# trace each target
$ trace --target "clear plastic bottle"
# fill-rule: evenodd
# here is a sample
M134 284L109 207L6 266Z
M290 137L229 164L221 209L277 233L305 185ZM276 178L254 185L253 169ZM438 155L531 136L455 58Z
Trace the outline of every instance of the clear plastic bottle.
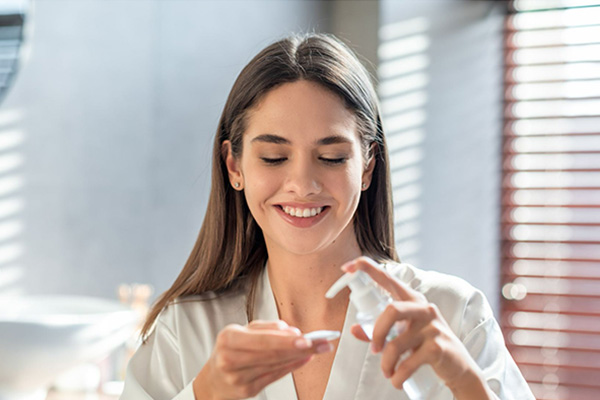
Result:
M376 320L386 307L393 299L382 292L368 274L362 271L357 271L352 273L346 273L337 281L333 284L326 294L326 298L332 298L347 286L351 289L350 299L357 309L357 320L368 337L372 339L373 328ZM403 389L411 400L431 400L435 399L444 386L431 367L427 364L422 366L408 379L403 383ZM404 321L398 321L390 330L386 337L386 341L392 340L403 332L406 324ZM407 352L402 355L400 362L409 356L411 352Z

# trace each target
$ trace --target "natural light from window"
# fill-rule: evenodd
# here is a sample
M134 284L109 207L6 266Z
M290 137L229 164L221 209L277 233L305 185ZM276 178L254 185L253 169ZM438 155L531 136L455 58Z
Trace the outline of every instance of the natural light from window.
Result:
M24 274L20 261L23 251L22 235L23 231L22 213L23 209L22 189L23 185L22 169L24 162L21 149L24 141L24 136L23 132L15 128L24 116L18 110L2 109L0 113L0 296L12 296L22 294L22 286L20 282Z
M417 257L420 246L418 235L420 231L419 220L421 209L419 201L422 191L420 180L422 174L421 161L423 157L422 143L425 137L424 125L426 118L425 105L427 101L426 89L429 79L427 72L430 60L427 53L430 43L427 33L430 24L426 18L417 18L382 26L379 32L380 46L378 50L379 62L378 74L383 124L388 144L394 204L394 217L396 244L400 258L404 261L418 265L419 261Z

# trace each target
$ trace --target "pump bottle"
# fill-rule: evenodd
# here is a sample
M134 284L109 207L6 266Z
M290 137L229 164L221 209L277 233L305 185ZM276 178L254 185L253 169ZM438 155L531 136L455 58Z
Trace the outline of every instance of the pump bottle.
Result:
M377 318L393 300L390 296L383 293L368 274L362 271L357 271L345 274L333 284L326 294L326 298L333 298L343 289L347 286L351 289L350 299L358 311L356 317L367 337L372 341L373 328ZM403 389L411 400L430 400L435 399L437 395L444 387L430 365L422 365L411 377L404 382ZM403 332L406 323L401 321L393 326L386 337L386 342L392 340ZM401 361L411 354L407 352L401 357Z

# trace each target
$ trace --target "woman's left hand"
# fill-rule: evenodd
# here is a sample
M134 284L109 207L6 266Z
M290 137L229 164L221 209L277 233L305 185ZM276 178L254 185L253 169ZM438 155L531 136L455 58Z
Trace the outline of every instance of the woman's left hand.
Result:
M373 260L367 257L360 257L343 265L342 268L345 272L364 271L381 287L390 293L394 301L390 303L377 319L374 327L371 347L373 352L382 352L381 367L384 375L397 388L402 388L402 384L423 364L430 364L436 373L452 391L456 398L477 398L482 399L481 394L485 392L488 397L492 394L483 379L479 368L461 342L452 331L438 309L436 305L427 302L424 296L390 275ZM392 326L401 321L407 327L394 339L386 343L386 337ZM352 334L360 340L369 341L359 324L352 327ZM413 352L398 365L401 356L408 350ZM485 391L477 391L478 398L465 393L473 393L477 386Z

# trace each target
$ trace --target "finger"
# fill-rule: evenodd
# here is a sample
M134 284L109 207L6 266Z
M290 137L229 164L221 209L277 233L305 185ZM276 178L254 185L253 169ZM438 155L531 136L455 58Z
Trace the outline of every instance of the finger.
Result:
M307 363L312 358L309 356L286 364L282 367L265 369L264 368L254 369L238 373L230 373L223 377L223 383L229 387L228 393L235 392L235 398L241 396L244 398L253 397L261 391L266 386L272 382L280 378L291 371Z
M217 345L223 348L258 351L271 350L278 350L307 349L312 346L312 342L287 330L251 329L237 325L230 325L221 332L217 338Z
M258 320L253 320L248 324L248 328L253 329L274 330L289 331L299 336L301 335L301 331L298 328L290 326L283 320L270 321Z
M390 380L394 387L401 388L404 382L414 374L417 370L426 363L427 359L427 355L425 350L422 347L413 352L409 355L401 362L398 365L390 378Z
M217 356L217 365L222 370L228 372L242 371L248 369L279 367L287 363L296 361L308 357L316 352L316 349L310 348L305 350L277 351L254 351L232 350L227 350L220 352Z
M256 365L250 368L247 368L234 372L245 378L240 378L240 380L246 383L254 380L264 375L277 373L283 370L287 370L290 371L297 368L297 365L302 365L315 356L312 353L298 358L287 360L284 362L277 362L260 366Z
M256 391L259 392L265 387L271 383L276 381L289 373L299 368L304 365L312 359L312 357L309 357L290 364L283 368L276 370L276 372L268 372L263 374L255 378L254 385Z
M422 335L411 335L410 332L406 332L392 341L388 342L382 352L381 361L381 368L385 377L388 378L393 375L395 369L399 361L403 361L405 359L411 354L413 350L419 347L423 343L424 339Z
M335 347L326 339L320 339L318 340L313 340L311 347L304 349L295 348L291 349L261 350L248 349L244 350L228 348L223 348L215 355L218 368L226 372L239 371L250 368L263 367L280 366L285 363L292 362L309 356L313 354L319 354L332 351Z
M362 341L369 342L370 340L368 336L366 334L363 329L359 324L356 324L351 327L351 333L358 339Z
M408 301L403 302L394 302L389 304L376 320L373 332L372 343L373 352L379 352L385 345L387 336L395 333L390 331L394 327L396 337L405 329L410 329L413 334L417 333L435 317L435 313L431 309L429 305L420 304Z
M316 330L306 333L304 333L303 336L313 341L323 340L328 341L333 341L339 339L341 335L341 331L323 330Z
M399 280L394 278L377 263L369 257L361 256L343 265L342 269L347 272L355 272L356 270L360 270L366 273L379 285L390 293L395 300L418 301L422 301L419 295Z

